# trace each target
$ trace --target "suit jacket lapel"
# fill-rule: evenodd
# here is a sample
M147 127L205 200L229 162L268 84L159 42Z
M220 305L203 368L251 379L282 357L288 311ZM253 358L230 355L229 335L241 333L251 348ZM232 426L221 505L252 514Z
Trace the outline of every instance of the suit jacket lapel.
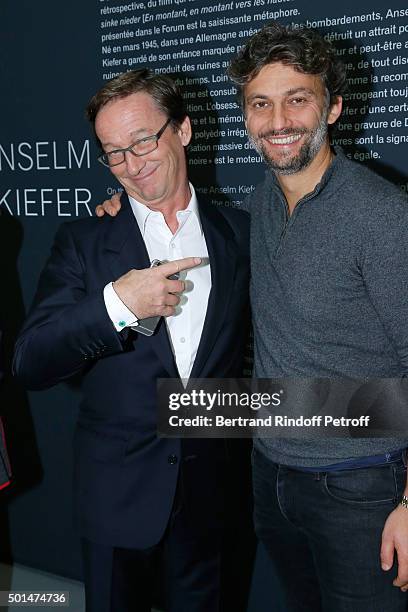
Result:
M196 357L191 374L191 378L206 377L211 366L211 353L221 329L228 315L228 308L233 287L237 260L236 252L233 247L233 234L229 225L223 216L214 205L200 205L200 218L207 246L211 268L211 279L212 283L203 330Z
M105 243L106 254L114 279L118 278L130 270L150 267L150 260L139 228L128 200L122 196L122 204L123 208L116 218L112 219L109 226ZM178 374L165 323L162 319L153 335L147 339L159 359L171 377L178 377ZM138 338L134 337L136 343Z

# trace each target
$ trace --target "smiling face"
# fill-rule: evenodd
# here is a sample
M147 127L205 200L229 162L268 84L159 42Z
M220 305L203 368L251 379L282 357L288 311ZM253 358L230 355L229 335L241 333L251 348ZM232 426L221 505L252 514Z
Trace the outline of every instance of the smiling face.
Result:
M254 79L248 82L244 91L245 119L250 141L275 173L283 175L295 174L307 168L314 159L325 154L329 148L328 125L336 121L341 111L341 98L339 97L333 105L329 106L328 95L320 77L316 75L304 74L295 70L292 66L279 63L265 65Z
M170 202L184 202L186 187L188 189L187 173L184 147L188 144L191 138L191 125L187 116L177 130L170 124L161 136L156 149L146 155L138 157L127 151L124 163L109 168L130 196L151 208L158 209L168 206ZM95 122L95 131L105 152L127 147L142 138L156 134L169 118L157 108L153 99L146 93L140 92L107 103L97 114Z

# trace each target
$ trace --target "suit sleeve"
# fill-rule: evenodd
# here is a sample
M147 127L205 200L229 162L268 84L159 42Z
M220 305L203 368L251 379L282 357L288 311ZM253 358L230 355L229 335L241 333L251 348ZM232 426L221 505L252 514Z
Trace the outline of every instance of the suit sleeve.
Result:
M14 373L27 388L34 389L47 388L80 372L91 364L93 360L123 351L122 336L117 333L108 315L103 298L103 289L89 294L86 285L86 270L74 241L69 225L62 225L57 233L50 257L41 275L37 291L29 314L16 345L13 366Z

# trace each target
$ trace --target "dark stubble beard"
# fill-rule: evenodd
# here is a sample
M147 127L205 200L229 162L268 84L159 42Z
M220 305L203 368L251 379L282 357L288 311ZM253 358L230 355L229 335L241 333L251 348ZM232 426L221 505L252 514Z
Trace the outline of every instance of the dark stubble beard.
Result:
M251 144L263 158L265 162L275 174L284 175L291 175L299 172L305 169L314 159L327 138L328 128L327 120L329 111L328 104L323 110L321 118L318 124L314 129L300 128L286 128L280 131L271 131L263 133L258 137L249 134L249 140ZM281 159L275 159L270 156L263 138L281 136L299 135L300 134L309 134L296 156L289 155L285 158L284 154Z

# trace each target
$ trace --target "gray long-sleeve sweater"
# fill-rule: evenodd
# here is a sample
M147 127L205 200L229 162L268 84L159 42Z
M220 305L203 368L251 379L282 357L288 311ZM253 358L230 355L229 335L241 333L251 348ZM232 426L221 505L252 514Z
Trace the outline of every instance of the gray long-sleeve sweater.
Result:
M401 191L368 169L348 159L336 148L336 157L315 190L300 201L290 217L284 196L274 175L268 171L265 180L248 199L248 209L251 214L251 253L252 269L251 294L255 339L255 377L390 378L408 376L408 199ZM274 461L288 465L307 466L323 466L347 459L378 454L408 446L408 435L405 431L400 439L349 439L299 440L276 438L261 438L254 441L257 448Z

